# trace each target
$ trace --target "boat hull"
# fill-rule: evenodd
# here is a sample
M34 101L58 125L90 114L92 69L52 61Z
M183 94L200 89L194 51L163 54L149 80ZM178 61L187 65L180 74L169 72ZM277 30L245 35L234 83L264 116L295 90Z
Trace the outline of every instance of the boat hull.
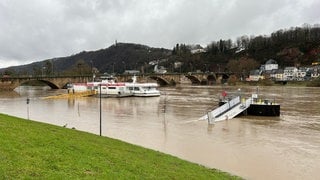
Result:
M259 104L251 103L247 110L242 113L244 115L264 116L280 116L280 104ZM227 102L225 101L219 101L219 106L221 106Z
M160 93L158 92L153 92L139 93L135 93L137 92L133 93L133 96L138 97L155 97L160 96Z
M157 97L161 95L156 94L135 94L132 96L137 97Z
M278 104L274 105L260 104L251 104L249 108L247 109L247 113L248 115L263 116L280 116L280 105Z

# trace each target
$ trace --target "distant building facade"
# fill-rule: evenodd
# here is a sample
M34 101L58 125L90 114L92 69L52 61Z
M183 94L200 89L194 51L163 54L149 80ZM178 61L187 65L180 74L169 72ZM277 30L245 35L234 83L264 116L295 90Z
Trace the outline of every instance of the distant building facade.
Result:
M277 70L278 68L278 64L275 60L271 59L270 59L266 62L265 66L264 66L266 71L268 71Z
M246 81L258 81L262 79L270 78L271 80L278 81L304 81L309 80L320 77L320 65L315 65L304 67L286 67L283 69L279 69L278 65L276 61L272 59L270 59L264 64L260 66L260 69L258 69L250 71L250 74L248 78L246 78Z
M295 75L296 76L298 69L295 67L286 67L284 70L284 80L286 81L290 81L294 80Z

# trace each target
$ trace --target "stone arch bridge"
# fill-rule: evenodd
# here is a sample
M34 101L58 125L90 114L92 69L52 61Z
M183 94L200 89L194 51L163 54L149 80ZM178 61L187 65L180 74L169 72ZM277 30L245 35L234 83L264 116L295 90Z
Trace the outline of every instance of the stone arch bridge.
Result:
M209 85L220 84L226 82L231 74L232 73L195 73L181 74L175 73L169 74L171 73L168 73L164 74L156 74L138 75L137 78L138 82L147 82L150 80L157 81L157 83L161 86L167 86L179 84L185 82L189 82L192 84L205 85ZM117 77L118 81L122 81L127 82L132 78L132 74L131 76L125 75L120 75L118 76Z
M189 82L193 84L209 85L220 84L227 80L231 74L225 73L199 73L177 74L171 74L167 73L165 74L148 74L136 75L138 82L143 82L156 81L161 86L174 85L179 84L183 82ZM13 90L17 87L25 83L32 81L39 81L46 84L53 89L61 89L66 87L68 83L82 83L92 81L92 75L88 76L43 76L39 77L35 76L35 77L31 76L27 77L4 77L0 78L0 90ZM114 77L120 82L128 82L132 81L133 75L118 75Z

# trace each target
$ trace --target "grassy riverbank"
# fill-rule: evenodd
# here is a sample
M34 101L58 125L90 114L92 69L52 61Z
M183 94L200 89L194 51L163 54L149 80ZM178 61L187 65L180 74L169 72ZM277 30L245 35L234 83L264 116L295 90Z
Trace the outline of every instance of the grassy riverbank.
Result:
M238 178L214 169L209 169L199 165L185 161L175 157L113 139L79 131L55 126L0 114L0 179L32 179L36 178L41 179L78 179L82 178L91 179L238 179Z

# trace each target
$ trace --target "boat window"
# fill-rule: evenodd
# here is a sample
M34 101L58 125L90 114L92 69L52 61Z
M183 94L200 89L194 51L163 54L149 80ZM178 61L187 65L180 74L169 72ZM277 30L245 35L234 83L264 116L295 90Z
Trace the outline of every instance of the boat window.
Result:
M139 87L134 87L135 92L136 91L139 91Z
M108 87L108 89L116 89L116 87Z

